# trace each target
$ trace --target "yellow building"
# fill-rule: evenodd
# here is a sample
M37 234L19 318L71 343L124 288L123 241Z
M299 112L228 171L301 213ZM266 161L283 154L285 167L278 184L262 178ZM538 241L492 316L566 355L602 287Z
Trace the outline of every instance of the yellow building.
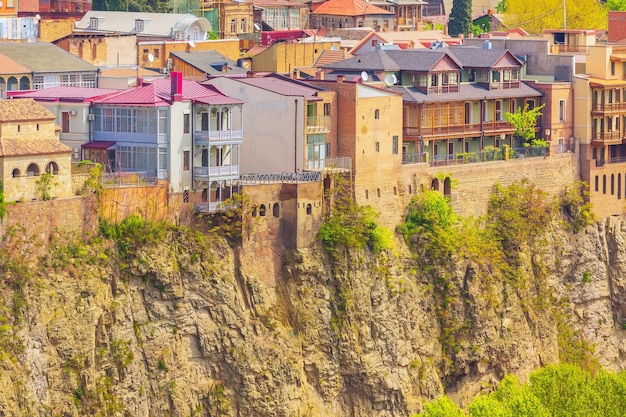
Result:
M69 197L73 195L71 188L71 149L59 141L59 128L55 123L55 116L32 99L0 100L0 176L3 186L5 200L9 202ZM53 175L47 183L41 177L45 172Z

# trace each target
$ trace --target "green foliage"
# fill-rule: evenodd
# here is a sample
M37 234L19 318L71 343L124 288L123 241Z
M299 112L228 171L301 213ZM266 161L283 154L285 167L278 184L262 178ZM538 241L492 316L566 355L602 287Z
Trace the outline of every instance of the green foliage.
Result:
M231 406L230 401L226 394L226 389L224 384L218 383L212 383L208 388L208 393L207 398L209 406L208 409L210 415L221 416L226 415L230 415Z
M582 277L582 282L587 283L591 282L591 278L590 273L589 271L584 271Z
M530 2L526 0L506 0L506 8L505 19L508 27L522 27L529 33L535 35L543 34L546 29L568 28L593 28L599 30L606 29L608 21L607 16L607 9L601 1L593 0L564 0L544 0L540 2ZM564 23L564 3L566 15Z
M51 173L46 172L46 173L41 174L39 178L36 182L36 187L39 194L39 198L44 201L51 200L52 196L51 192L53 187L58 185L58 182L54 181L54 175Z
M131 348L131 340L114 339L111 343L111 357L113 362L117 369L119 374L122 375L127 367L128 367L134 358L134 355Z
M626 0L607 0L605 4L606 8L611 11L626 11Z
M425 404L425 408L423 413L418 414L414 417L465 417L466 415L454 402L447 397L444 396L436 399L429 403Z
M253 209L251 208L249 196L242 194L235 194L230 198L221 203L216 213L208 215L211 222L210 232L216 235L227 239L231 244L235 245L241 243L244 237L248 237L252 231L254 222L254 218L251 214Z
M379 215L371 206L359 206L352 197L351 186L349 182L341 177L335 176L335 188L329 189L326 197L330 207L329 212L325 217L318 233L318 237L327 251L334 253L339 246L347 248L362 248L367 245L372 250L376 252L383 250L393 250L392 232L377 223Z
M7 207L8 204L6 203L4 194L3 189L3 185L4 184L0 183L0 222L1 224L8 212Z
M553 314L557 327L557 339L559 350L559 359L564 363L575 365L587 371L594 373L600 368L598 360L595 356L595 347L591 344L578 332L573 329L568 321L566 314L562 306L558 305L554 308Z
M532 141L535 137L535 130L539 117L542 115L541 110L546 104L530 109L528 104L523 108L519 107L515 113L506 112L504 116L507 121L515 128L515 134L523 139L526 144L532 144Z
M160 242L164 239L169 228L168 224L162 221L147 221L138 214L134 213L129 216L117 224L112 224L105 221L101 221L100 226L100 232L104 237L114 239L117 243L121 255L126 256L138 247L148 244Z
M500 247L502 252L515 268L519 265L519 258L520 250L525 247L536 247L538 240L544 233L552 218L553 210L546 193L542 191L525 179L517 182L508 187L496 186L489 202L486 220L492 238Z
M577 181L565 188L561 196L560 203L561 210L570 225L572 232L577 233L595 222L595 217L592 211L592 206L590 202L590 198L589 185L582 181Z
M472 21L471 10L472 4L472 0L453 0L451 13L449 17L448 29L449 35L455 37L461 34L467 36L470 32Z
M83 185L83 186L79 194L87 196L95 194L100 194L103 189L102 181L103 171L102 165L96 162L93 167L90 169L90 173L88 178Z

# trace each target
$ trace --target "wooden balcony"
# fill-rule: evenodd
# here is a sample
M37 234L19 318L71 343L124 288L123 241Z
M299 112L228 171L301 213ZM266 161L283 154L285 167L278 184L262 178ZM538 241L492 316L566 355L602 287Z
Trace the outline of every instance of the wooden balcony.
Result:
M515 130L511 124L506 121L491 121L489 122L457 125L437 126L429 126L420 128L416 127L405 127L403 130L404 138L420 138L420 136L427 139L443 139L462 136L482 136L484 131L484 136L491 136L499 134L512 134Z
M592 134L592 144L618 144L622 143L622 139L623 137L620 131L613 131L609 132L597 132Z
M239 165L226 165L224 166L198 167L193 168L194 175L198 180L202 180L217 179L217 177L235 177L239 176Z
M626 102L619 102L615 103L594 103L592 106L592 112L597 114L598 113L615 113L622 112L626 113Z
M449 93L455 92L459 92L459 85L457 84L453 84L451 85L433 86L429 86L428 89L428 94Z
M517 80L513 81L492 82L490 85L490 89L493 90L514 89L519 89L520 87L520 82Z
M229 130L209 131L194 131L194 140L196 144L204 144L206 145L216 143L233 142L242 141L243 138L242 129L233 129Z
M558 44L550 45L550 53L558 55L559 54L573 54L588 55L589 51L589 46L585 45L578 45Z

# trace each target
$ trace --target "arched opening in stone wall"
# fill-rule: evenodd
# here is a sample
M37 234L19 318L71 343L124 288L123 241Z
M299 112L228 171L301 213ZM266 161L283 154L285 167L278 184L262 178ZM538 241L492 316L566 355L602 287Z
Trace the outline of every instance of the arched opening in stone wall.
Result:
M252 217L257 217L257 207L255 204L252 208L252 209L251 213Z
M273 212L273 217L279 217L279 212L280 210L279 205L278 203L274 203L272 210Z
M259 214L261 217L266 216L266 206L263 204L261 204L259 208Z
M622 193L621 186L621 173L618 173L617 180L617 198L620 199L621 199L621 191Z
M29 90L30 88L30 81L28 77L24 76L23 75L20 79L20 90Z
M595 179L595 192L598 192L599 190L599 178L596 174Z
M450 177L446 177L446 178L444 181L444 196L447 197L451 197L451 181Z
M307 215L311 215L312 213L312 206L311 204L307 204L306 209L306 213Z
M27 176L39 176L40 171L38 165L34 163L32 163L28 166L27 171Z
M606 175L603 175L603 188L602 190L603 194L606 194Z
M439 191L439 180L438 178L434 178L431 183L431 189L437 191Z
M58 175L59 171L58 166L54 161L52 161L47 165L46 170L46 172L54 175Z
M615 179L614 174L611 174L611 180L610 187L611 195L614 195L615 193Z
M15 178L20 177L20 170L16 168L12 170L12 177Z

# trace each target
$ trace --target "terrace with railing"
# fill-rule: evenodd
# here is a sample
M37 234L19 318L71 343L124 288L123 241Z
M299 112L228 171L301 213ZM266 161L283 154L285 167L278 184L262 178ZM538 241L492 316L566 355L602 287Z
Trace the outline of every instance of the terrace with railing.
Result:
M308 160L305 162L306 166L306 170L311 171L334 172L349 172L352 170L351 157L337 157L335 158L329 158L313 160Z
M548 148L544 147L525 147L521 148L496 148L485 150L481 152L473 152L439 155L435 155L429 159L429 155L424 153L420 154L403 154L403 164L429 163L431 166L454 165L497 161L524 158L546 156L548 153Z

